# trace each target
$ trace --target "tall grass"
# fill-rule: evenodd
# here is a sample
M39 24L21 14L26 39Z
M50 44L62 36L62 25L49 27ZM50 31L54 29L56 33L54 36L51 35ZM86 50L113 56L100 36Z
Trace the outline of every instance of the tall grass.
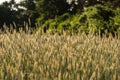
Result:
M118 38L113 38L112 36L108 37L102 37L91 35L85 35L84 33L72 36L66 35L62 35L58 36L57 34L53 35L45 34L38 33L31 35L27 34L20 32L22 33L20 33L15 32L11 34L9 33L4 34L0 34L0 80L120 80L120 39Z

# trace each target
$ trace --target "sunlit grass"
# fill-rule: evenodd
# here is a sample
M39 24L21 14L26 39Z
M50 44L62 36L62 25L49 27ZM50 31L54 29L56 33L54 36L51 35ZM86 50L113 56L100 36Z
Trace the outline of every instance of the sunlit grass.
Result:
M118 38L113 38L112 36L108 37L102 37L90 35L85 35L84 33L72 36L63 34L63 35L58 36L60 35L54 34L56 35L45 34L37 33L32 35L23 33L17 33L15 32L11 34L10 33L4 34L0 34L0 80L120 80L120 39Z

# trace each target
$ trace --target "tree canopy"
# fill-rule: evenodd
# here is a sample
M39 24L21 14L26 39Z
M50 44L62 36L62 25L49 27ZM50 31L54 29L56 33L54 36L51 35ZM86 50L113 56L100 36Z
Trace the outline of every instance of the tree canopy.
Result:
M86 8L90 6L93 6L98 4L102 5L107 6L114 10L114 9L119 8L120 4L120 0L22 0L21 2L17 3L16 4L15 0L10 0L10 2L3 2L0 6L0 27L2 28L4 23L5 23L9 26L11 24L16 23L17 27L17 28L22 27L24 27L26 23L29 27L35 27L36 24L41 24L46 23L44 22L50 19L54 19L58 17L67 13L73 15L77 14L75 13L79 13L81 14L84 10Z

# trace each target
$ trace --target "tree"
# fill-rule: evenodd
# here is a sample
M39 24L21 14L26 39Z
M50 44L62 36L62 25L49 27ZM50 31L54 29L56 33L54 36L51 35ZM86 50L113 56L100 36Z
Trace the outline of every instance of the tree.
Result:
M43 21L49 19L54 18L63 14L67 12L68 12L68 10L70 7L68 3L67 4L66 0L37 0L36 3L36 9L40 16L39 18L40 22L42 20Z
M5 2L1 5L0 6L0 27L2 28L4 23L6 23L8 25L12 24L13 20L14 22L14 16L12 8L11 10L11 5L13 5L7 2Z
M71 6L72 7L72 11L78 11L76 10L83 11L81 10L85 8L83 7L95 6L93 5L99 4L108 6L112 8L115 8L120 6L120 0L66 0Z
M29 25L29 27L34 27L36 22L37 21L35 21L38 16L37 12L36 11L36 7L35 3L36 5L36 0L24 0L20 2L19 5L20 6L25 8L25 10L21 13L24 13L23 17L24 15L26 19L25 20Z

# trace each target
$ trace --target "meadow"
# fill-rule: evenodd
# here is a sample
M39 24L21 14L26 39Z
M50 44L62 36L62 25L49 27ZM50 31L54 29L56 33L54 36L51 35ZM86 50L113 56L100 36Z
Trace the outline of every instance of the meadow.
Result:
M54 34L54 35L47 34L43 34L40 32L30 35L31 34L26 34L23 32L20 33L14 32L12 34L8 32L9 33L1 33L0 36L0 80L120 80L120 40L119 36L114 37L110 36L109 37L103 36L104 37L96 36L91 34L87 35L83 33L78 34L74 35L68 35L64 33L63 35Z

